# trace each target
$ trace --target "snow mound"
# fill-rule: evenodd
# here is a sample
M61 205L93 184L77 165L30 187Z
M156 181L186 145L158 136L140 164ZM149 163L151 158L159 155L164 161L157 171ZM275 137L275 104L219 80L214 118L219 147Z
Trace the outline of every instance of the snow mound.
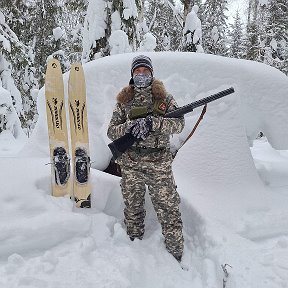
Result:
M258 178L249 147L260 131L264 133L274 149L288 149L288 132L286 125L288 121L288 100L287 96L288 84L287 77L274 68L255 62L196 53L166 52L152 52L145 54L152 58L156 78L161 79L169 92L173 94L180 106L233 86L235 93L209 104L206 114L198 129L191 140L186 143L178 154L175 165L184 171L185 177L194 179L201 187L218 183L225 186L233 183L240 185L250 179L256 183ZM107 146L109 142L106 132L115 102L115 98L120 89L128 84L130 76L130 65L135 53L128 53L95 60L83 66L86 78L89 129L91 156L94 168L102 170L106 168L111 157L111 153ZM30 141L22 152L24 155L37 156L49 156L44 90L41 89L38 100L39 120ZM172 139L172 145L177 148L190 132L201 112L201 107L186 116L186 127L180 135L174 135ZM68 74L64 75L66 99ZM207 174L211 179L207 183Z
M14 107L12 102L12 98L10 92L0 86L0 146L0 156L8 156L15 155L18 151L22 149L23 145L26 141L26 136L21 128L21 124L16 111Z

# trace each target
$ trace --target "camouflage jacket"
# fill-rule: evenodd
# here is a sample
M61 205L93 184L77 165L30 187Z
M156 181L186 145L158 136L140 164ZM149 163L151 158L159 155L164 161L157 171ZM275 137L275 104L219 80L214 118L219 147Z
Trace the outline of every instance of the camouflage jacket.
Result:
M130 121L129 116L131 109L138 107L147 107L148 112L153 114L153 119L152 130L146 140L134 144L133 146L147 147L152 148L159 148L170 149L170 144L169 140L171 134L176 134L181 132L184 127L184 117L178 118L165 118L161 117L161 114L155 113L155 102L160 100L162 106L164 102L164 109L168 112L176 109L178 106L172 95L167 93L162 82L158 80L153 80L152 84L148 88L140 89L135 88L131 85L124 88L122 90L117 96L117 103L114 109L112 117L108 128L107 135L111 140L117 139L125 134Z

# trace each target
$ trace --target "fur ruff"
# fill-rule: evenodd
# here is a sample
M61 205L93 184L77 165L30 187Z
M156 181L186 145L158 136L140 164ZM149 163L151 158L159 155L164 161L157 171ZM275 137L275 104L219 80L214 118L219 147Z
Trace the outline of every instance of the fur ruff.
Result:
M152 85L152 94L154 98L154 99L159 100L161 99L162 100L166 99L167 95L167 92L165 88L163 83L159 80L153 80ZM128 86L123 88L117 96L117 102L121 104L125 104L132 100L134 97L134 89L132 85L130 85Z

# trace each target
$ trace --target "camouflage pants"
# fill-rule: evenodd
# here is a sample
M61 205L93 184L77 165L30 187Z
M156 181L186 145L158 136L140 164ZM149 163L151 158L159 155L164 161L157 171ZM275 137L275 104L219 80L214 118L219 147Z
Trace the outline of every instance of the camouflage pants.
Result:
M124 214L125 218L124 221L127 229L127 233L131 239L137 238L142 239L145 229L144 219L146 214L145 207L145 194L146 190L145 183L148 187L149 193L153 205L162 228L162 233L165 239L165 244L168 251L176 258L181 259L183 251L183 240L181 214L179 210L180 197L176 190L170 162L164 163L162 161L152 162L139 161L136 165L121 165L122 178L121 183L122 193L125 205Z

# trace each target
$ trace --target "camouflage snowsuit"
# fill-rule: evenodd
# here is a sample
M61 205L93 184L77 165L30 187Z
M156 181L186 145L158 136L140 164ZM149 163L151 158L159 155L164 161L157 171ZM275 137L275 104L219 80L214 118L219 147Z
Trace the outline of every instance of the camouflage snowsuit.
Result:
M162 229L162 233L164 237L167 250L177 259L181 259L183 251L183 240L181 215L179 209L180 198L177 192L171 167L172 161L172 155L170 151L169 138L170 134L180 133L184 126L184 118L168 118L164 119L157 114L153 113L153 121L152 130L146 140L136 143L118 158L117 161L121 168L122 176L121 185L123 198L125 205L124 214L127 233L131 239L137 238L142 239L144 233L145 203L145 184L147 185L152 202ZM130 86L124 88L117 96L117 102L108 129L107 135L112 140L117 139L125 134L129 121L128 117L130 110L134 107L147 106L149 112L155 112L154 103L166 103L166 111L170 111L176 109L177 105L173 97L166 92L163 83L155 79L150 87L141 90Z

